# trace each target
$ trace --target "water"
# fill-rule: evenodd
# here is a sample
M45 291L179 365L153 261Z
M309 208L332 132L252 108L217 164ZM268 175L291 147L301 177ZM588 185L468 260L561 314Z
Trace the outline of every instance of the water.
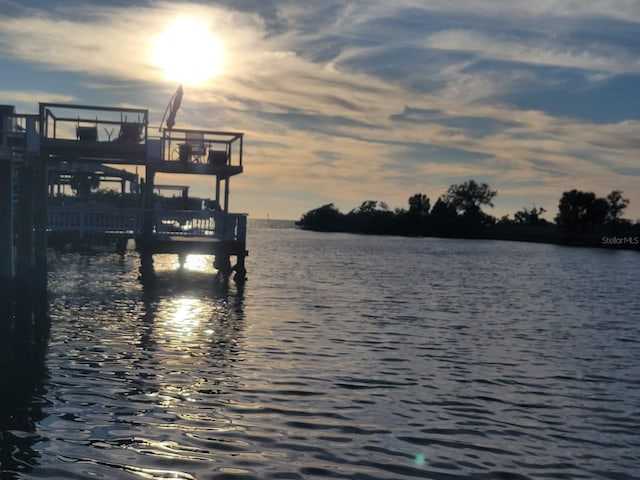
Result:
M208 259L190 257L186 272L177 272L174 257L156 257L156 280L139 281L137 254L63 254L52 263L49 279L49 315L52 321L43 363L25 370L28 394L2 413L0 478L314 479L318 478L381 479L640 479L640 262L637 253L505 242L398 238L315 233L254 223L249 230L248 284L242 289L213 280Z

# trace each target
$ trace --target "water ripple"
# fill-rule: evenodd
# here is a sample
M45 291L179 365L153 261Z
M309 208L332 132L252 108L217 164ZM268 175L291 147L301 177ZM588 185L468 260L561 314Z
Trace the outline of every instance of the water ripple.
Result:
M635 252L608 252L500 242L364 237L262 228L250 231L249 281L244 289L215 280L203 259L204 272L178 271L172 257L158 257L154 279L141 281L135 251L122 256L65 254L51 265L49 314L52 322L44 365L25 391L29 401L15 400L0 432L0 478L66 478L297 479L318 478L373 479L632 479L640 469L640 351L639 274Z

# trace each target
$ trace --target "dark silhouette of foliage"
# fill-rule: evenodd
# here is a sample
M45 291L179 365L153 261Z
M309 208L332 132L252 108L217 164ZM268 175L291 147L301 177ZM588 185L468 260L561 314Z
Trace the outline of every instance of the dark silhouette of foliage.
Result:
M350 214L352 213L360 215L365 215L374 214L378 211L387 211L388 207L386 203L373 200L368 200L363 202L358 208L351 210Z
M629 220L623 220L621 217L623 212L629 204L629 200L622 197L622 191L614 190L606 197L609 206L606 218L606 223L623 223L630 224Z
M541 217L547 211L541 207L526 207L515 213L512 219L506 214L499 221L482 211L481 206L492 206L497 191L490 188L486 183L479 184L472 180L459 185L453 185L430 207L430 200L425 194L417 193L408 198L408 210L399 208L392 212L384 202L368 200L344 215L332 203L305 213L297 223L303 229L373 234L463 237L545 242L575 245L606 246L613 248L639 248L640 221L634 224L620 217L630 202L616 189L605 198L598 198L594 193L575 190L564 192L560 200L555 225Z
M394 213L389 210L386 203L373 200L367 200L361 204L358 208L354 209L347 214L346 219L350 231L362 233L384 234L393 232Z
M408 199L409 208L408 213L414 216L425 216L429 214L430 206L430 200L425 194L417 193L412 196Z
M492 189L485 183L479 184L472 179L461 184L451 185L447 191L440 199L448 208L444 210L440 205L441 212L437 212L440 218L436 222L446 235L477 236L481 234L482 230L495 223L495 218L485 213L480 209L484 204L493 207L492 199L497 195L497 191ZM457 218L453 219L449 218L452 211L456 212Z
M606 199L601 198L597 198L593 192L583 192L575 189L568 192L564 192L559 203L559 212L555 219L558 226L563 229L569 231L584 231L591 227L604 224L609 211L609 204Z
M470 180L459 185L455 184L450 186L447 192L442 198L445 203L455 208L457 212L463 215L468 215L475 216L483 205L493 206L492 200L497 195L497 191L491 189L487 183L478 184L474 180Z
M333 203L330 203L310 211L303 215L301 219L296 224L305 229L320 231L342 231L344 227L345 223L344 215L337 209Z
M453 205L447 203L440 197L436 202L430 214L431 222L434 232L437 232L442 235L449 235L455 232L458 222L458 215L456 209Z
M462 218L456 219L454 232L466 236L477 236L486 227L495 224L495 218L485 213L480 208L485 205L493 207L492 199L497 195L497 191L492 189L485 183L479 184L473 180L470 180L461 184L457 184L451 185L447 191L441 198L444 203L455 211Z
M395 213L395 217L396 230L399 234L415 236L416 235L428 235L430 232L430 217L429 213L430 207L430 200L424 193L416 193L408 199L409 210L397 209Z
M513 222L517 224L528 225L537 225L549 223L546 220L540 217L546 210L545 208L532 206L531 210L525 206L522 210L515 212Z

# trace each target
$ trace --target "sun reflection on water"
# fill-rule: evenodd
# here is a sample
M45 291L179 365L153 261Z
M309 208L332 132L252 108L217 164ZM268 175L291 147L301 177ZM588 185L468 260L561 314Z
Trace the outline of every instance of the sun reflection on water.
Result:
M183 268L191 271L206 272L212 272L212 257L208 255L202 255L192 254L187 256L185 263Z
M190 272L209 273L214 273L213 262L214 257L210 255L192 254L187 255L182 266L177 255L167 254L159 254L154 256L153 268L156 273L181 270Z
M176 335L182 337L189 337L195 335L195 331L200 324L200 315L202 312L202 303L199 299L193 298L177 298L172 300L172 304L173 314L169 317L165 323L165 332L169 335Z

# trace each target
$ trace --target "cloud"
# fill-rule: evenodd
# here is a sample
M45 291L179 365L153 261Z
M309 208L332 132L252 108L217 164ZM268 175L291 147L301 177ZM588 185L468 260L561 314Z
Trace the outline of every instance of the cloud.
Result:
M187 3L180 4L164 2L151 7L133 6L127 8L84 5L69 7L60 7L53 12L32 9L24 10L23 15L1 16L3 27L0 33L0 56L43 65L51 69L88 74L96 78L115 78L156 83L163 82L160 72L150 61L154 39L159 35L179 16L190 16L198 18L209 25L211 30L231 43L237 48L243 49L258 40L252 34L261 22L255 17L241 16L236 12L219 8ZM200 60L206 62L206 57Z
M30 91L8 90L0 90L0 103L12 104L21 107L24 105L25 110L31 111L39 102L60 103L66 103L73 102L75 97L71 95L59 94L42 91Z
M397 3L405 8L410 6L437 12L455 13L476 16L498 18L502 22L507 20L524 19L536 21L559 18L579 19L609 18L629 22L640 23L640 11L637 0L602 0L596 1L574 0L542 0L534 2L527 0L513 0L506 2L497 2L493 0L475 0L471 6L467 0L412 0Z
M611 48L586 47L582 46L560 45L544 40L538 39L527 41L520 41L509 38L496 38L483 33L469 30L447 30L430 35L426 41L426 48L471 52L481 58L534 65L555 66L565 68L571 68L616 74L640 74L640 61L636 56Z
M366 2L226 2L227 6L161 2L149 6L57 8L53 13L30 9L24 15L1 16L0 59L32 64L49 71L73 72L66 90L51 83L52 95L37 94L38 101L77 101L61 92L78 87L90 95L108 90L117 94L115 105L124 102L119 95L136 90L135 100L149 107L157 122L175 85L168 86L149 58L153 40L177 15L195 15L206 21L225 43L225 68L221 75L199 88L188 88L177 120L183 126L246 131L246 172L232 183L245 196L255 191L281 205L282 192L289 192L299 214L316 205L310 203L322 198L352 207L368 197L387 201L391 205L405 205L409 194L425 190L434 199L451 184L474 177L519 200L523 193L559 196L564 188L624 188L630 197L640 126L634 118L605 125L549 114L537 108L520 109L502 99L507 94L525 94L572 80L567 70L601 83L615 75L640 75L640 64L632 47L613 38L592 37L592 41L581 43L575 32L585 33L601 21L640 22L637 2L616 1L617 9L604 8L612 2L528 1L501 2L478 0L471 11L467 1L445 0L384 2L371 0ZM5 97L33 102L29 94L12 89ZM640 194L633 194L632 205L640 204ZM502 31L493 27L508 22Z

